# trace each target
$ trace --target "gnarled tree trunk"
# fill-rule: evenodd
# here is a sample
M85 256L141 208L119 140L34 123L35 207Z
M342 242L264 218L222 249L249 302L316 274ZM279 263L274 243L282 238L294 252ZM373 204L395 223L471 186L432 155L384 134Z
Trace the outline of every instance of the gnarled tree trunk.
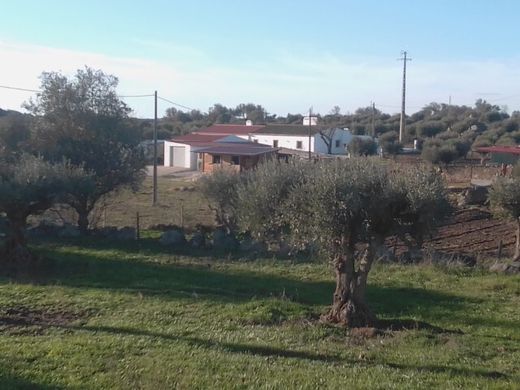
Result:
M78 215L78 222L77 220L79 232L83 235L87 235L89 232L89 215L92 210L92 208L88 206L88 201L85 199L80 200L80 201L72 203L71 204L76 211Z
M366 301L366 287L367 279L374 256L374 250L370 245L367 250L356 271L355 266L355 257L353 244L346 244L342 239L342 253L336 256L333 264L336 276L336 287L333 298L333 304L329 311L322 319L327 322L337 323L349 327L370 327L375 326L377 319L370 309Z
M36 257L28 250L25 234L25 228L27 215L22 212L15 212L13 213L7 213L7 218L9 222L9 228L7 237L4 246L1 251L1 259L3 262L16 264L24 264L32 262Z

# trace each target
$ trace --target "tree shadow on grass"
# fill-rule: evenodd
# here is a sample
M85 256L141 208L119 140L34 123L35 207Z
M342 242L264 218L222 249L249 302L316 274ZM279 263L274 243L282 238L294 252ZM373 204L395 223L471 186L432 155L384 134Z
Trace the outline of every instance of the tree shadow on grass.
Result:
M46 285L59 285L83 289L101 289L139 294L145 296L157 296L169 299L196 299L217 302L247 302L253 299L278 298L316 307L314 311L320 311L331 303L334 284L331 276L331 282L300 280L281 275L265 274L222 267L215 267L215 261L200 259L187 264L177 263L154 263L150 255L135 253L127 259L113 259L110 251L103 252L103 246L93 246L96 251L69 252L60 250L61 247L43 246L39 249L46 258L42 263L36 278L27 280L11 277L11 281L26 281ZM374 312L387 323L387 328L398 327L409 329L427 329L427 322L437 322L443 318L459 318L462 325L471 307L481 302L477 299L459 296L438 291L418 288L368 285L368 301ZM407 318L415 318L412 325L402 326ZM517 325L502 321L497 326L513 327ZM484 326L487 318L474 318ZM418 321L424 322L418 327Z
M293 350L275 347L258 345L224 342L199 338L191 336L184 336L160 333L137 329L102 326L68 326L65 328L77 331L101 332L110 334L134 336L142 336L182 342L192 346L218 350L223 352L227 352L252 355L257 356L279 358L291 358L304 360L335 363L338 364L344 363L349 365L367 367L384 366L395 369L404 370L424 371L431 373L446 373L465 377L470 376L480 377L492 379L505 379L509 377L506 374L495 371L487 371L483 369L462 368L456 367L432 365L417 365L375 361L371 362L350 359L337 354L327 354Z
M202 347L208 349L215 349L227 352L248 354L257 356L272 357L294 358L314 361L335 362L340 360L339 355L326 354L292 350L268 346L248 344L234 343L211 340L191 336L175 335L148 331L144 330L102 326L77 326L72 327L68 326L67 329L106 333L119 335L144 336L166 340L183 342L194 347Z
M15 375L8 371L4 369L0 368L0 389L13 389L42 390L46 390L57 389L55 390L63 389L63 387L56 385L49 385L37 383L28 379L23 378Z

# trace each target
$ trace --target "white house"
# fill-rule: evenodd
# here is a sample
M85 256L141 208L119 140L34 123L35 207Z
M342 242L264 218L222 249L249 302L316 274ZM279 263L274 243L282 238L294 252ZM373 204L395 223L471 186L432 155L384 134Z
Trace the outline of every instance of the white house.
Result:
M188 169L195 170L198 168L198 157L196 151L199 149L213 145L216 143L247 143L248 141L233 135L226 135L218 134L212 135L192 133L184 136L177 137L169 141L164 141L164 166L173 167L180 167Z
M299 150L304 152L309 150L314 153L344 155L346 146L350 143L355 136L346 128L339 128L315 125L311 126L297 125L268 125L250 134L249 137L252 141L276 147ZM331 142L330 153L327 143ZM309 140L309 128L311 130L310 143Z

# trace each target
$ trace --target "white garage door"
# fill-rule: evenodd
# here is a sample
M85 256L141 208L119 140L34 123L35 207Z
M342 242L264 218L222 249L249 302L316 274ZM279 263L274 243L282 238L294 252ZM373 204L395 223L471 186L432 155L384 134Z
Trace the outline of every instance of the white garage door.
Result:
M181 146L170 146L170 166L180 167L184 167L185 165L185 147Z

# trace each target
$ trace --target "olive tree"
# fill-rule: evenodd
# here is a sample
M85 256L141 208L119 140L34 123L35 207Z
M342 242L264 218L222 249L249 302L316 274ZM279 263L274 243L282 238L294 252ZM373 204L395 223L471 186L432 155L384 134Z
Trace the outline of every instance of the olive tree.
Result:
M200 190L209 202L209 206L215 213L216 220L217 224L225 228L228 234L236 230L237 223L236 218L237 188L243 177L243 176L235 172L224 169L219 169L214 171L211 175L204 175L198 182L198 186Z
M489 198L491 206L495 213L500 217L513 220L516 226L516 237L514 257L515 261L520 259L520 178L516 177L510 178L498 178L493 184L490 190Z
M377 143L373 139L369 138L354 137L351 142L347 146L347 150L351 156L364 156L375 155L377 152Z
M14 163L3 160L0 169L0 212L5 213L8 221L8 233L3 246L0 250L0 257L3 261L26 262L33 260L33 256L28 249L25 234L26 221L29 215L37 214L48 209L74 187L90 190L94 183L90 175L80 168L73 167L67 162L52 164L32 155L22 154Z
M78 226L82 232L87 232L89 224L89 215L101 198L110 193L124 187L135 189L141 182L144 176L145 160L143 150L139 147L140 138L138 129L130 125L128 116L131 110L117 95L116 90L118 83L118 78L87 67L83 70L78 70L75 76L70 78L56 72L44 72L41 77L41 91L24 106L35 118L34 124L36 133L34 144L35 151L42 154L47 161L58 162L65 158L74 166L82 167L93 174L96 185L88 192L83 189L72 189L65 201L78 212Z
M316 245L332 265L336 276L336 287L331 308L323 318L327 321L353 327L375 325L376 319L366 301L365 293L369 272L387 237L396 235L416 237L419 243L426 233L435 227L436 223L449 209L442 180L434 172L416 167L403 167L373 158L355 158L347 160L326 161L313 164L306 162L295 162L288 164L272 162L259 167L256 171L252 172L239 190L239 220L243 228L259 235L276 232L284 234L296 243L304 245Z

